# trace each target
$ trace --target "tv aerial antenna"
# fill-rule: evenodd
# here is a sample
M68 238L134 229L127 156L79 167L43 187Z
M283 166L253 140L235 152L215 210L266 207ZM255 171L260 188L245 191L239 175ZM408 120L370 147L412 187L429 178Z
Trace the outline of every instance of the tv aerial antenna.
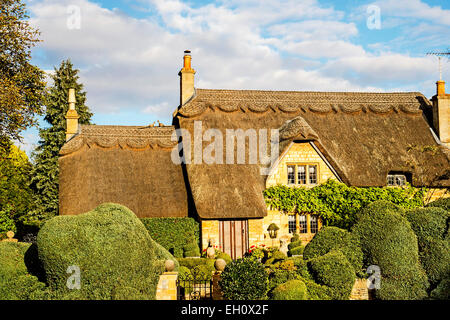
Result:
M448 48L447 51L441 52L428 52L427 55L431 55L438 56L439 62L439 80L442 81L442 57L450 57L450 51Z

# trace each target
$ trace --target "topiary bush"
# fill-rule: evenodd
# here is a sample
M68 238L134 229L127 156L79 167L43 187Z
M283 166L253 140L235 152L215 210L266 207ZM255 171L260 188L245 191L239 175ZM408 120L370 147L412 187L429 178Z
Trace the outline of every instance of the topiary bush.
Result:
M195 219L188 217L190 218L141 218L141 220L148 231L151 237L165 248L177 258L182 258L184 252L189 250L183 250L186 244L194 242L198 245L200 237L200 230L199 223Z
M188 241L183 248L183 257L200 257L200 249L198 245L198 239L197 239L194 237L194 233L190 232L189 233L190 235L187 241Z
M450 300L450 274L448 274L437 286L434 290L431 291L430 296L432 299L443 300Z
M383 299L409 299L412 297L423 297L428 283L423 281L425 273L419 263L418 245L417 238L408 221L402 214L404 214L403 210L392 204L387 203L384 201L378 201L373 203L364 209L359 221L355 225L352 232L355 236L359 238L364 257L365 265L376 265L380 267L382 276L381 287L377 296Z
M37 241L39 257L43 264L46 274L47 283L58 299L67 296L74 296L81 299L123 299L126 292L132 293L131 298L139 297L147 299L154 299L159 276L164 270L164 259L170 258L175 261L169 252L154 242L145 227L132 211L122 205L107 203L101 205L89 212L74 216L58 216L47 221L38 233ZM66 272L69 266L78 266L81 272L81 290L71 290L67 289L66 282L69 276Z
M289 244L288 245L288 256L301 255L303 254L304 247L302 245L301 239L300 239L298 234L295 234L291 239Z
M293 270L285 270L275 269L271 271L270 271L268 276L269 282L268 288L269 296L272 296L272 290L274 289L281 284L282 284L290 280L294 280L299 279L301 278L299 274Z
M216 259L221 259L225 260L226 264L228 264L232 262L232 257L231 259L230 255L224 252L220 252L216 255Z
M323 255L335 249L339 249L353 266L355 272L359 272L363 266L363 253L360 247L358 238L346 230L335 227L323 227L306 246L302 256L306 260L313 259Z
M304 282L300 280L291 280L279 285L273 290L272 295L272 300L307 300L308 295L307 294L307 288Z
M9 242L0 242L0 300L20 300L43 299L46 297L46 287L45 283L40 282L37 277L30 274L25 263L25 257L30 247L30 244Z
M333 250L324 255L313 259L308 262L313 278L320 284L326 285L331 289L329 293L332 299L340 300L344 300L348 299L354 284L356 277L356 275L353 267L340 250Z
M429 238L428 241L424 241L421 245L419 255L420 261L426 273L431 284L436 284L446 277L450 272L450 241L446 240L437 239L433 239Z
M426 207L438 207L444 209L448 211L450 211L450 197L446 197L448 198L442 198L434 201L427 204Z
M427 207L425 208L419 208L411 210L406 213L406 217L410 223L413 230L417 237L420 244L427 241L428 237L436 240L440 239L444 239L446 233L448 228L448 224L450 217L450 212L438 207Z
M420 269L412 276L407 275L403 278L391 277L382 277L380 285L380 289L376 291L375 295L377 299L386 300L419 300L427 298L427 293L426 289L428 285L428 280L426 275L424 271Z
M262 263L252 258L241 258L233 261L227 265L221 275L221 279L219 283L223 291L224 297L229 300L257 300L265 298L268 290L268 276Z

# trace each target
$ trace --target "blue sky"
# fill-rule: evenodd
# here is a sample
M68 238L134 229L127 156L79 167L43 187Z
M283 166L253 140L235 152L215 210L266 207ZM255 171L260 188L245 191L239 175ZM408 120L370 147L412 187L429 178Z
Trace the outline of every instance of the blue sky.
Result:
M193 58L193 66L196 70L196 87L205 88L318 91L420 91L430 98L434 93L438 75L437 58L425 55L429 52L450 49L450 1L422 0L337 1L327 0L240 0L204 1L154 0L27 0L32 24L40 29L43 41L33 52L33 63L49 72L64 59L70 58L78 69L88 97L87 103L94 113L93 122L99 124L146 125L158 120L169 125L173 110L177 107L179 94L178 72L181 67L183 51L190 48ZM23 148L29 152L38 141L37 130L33 128L24 132ZM443 62L443 79L450 81L449 61Z

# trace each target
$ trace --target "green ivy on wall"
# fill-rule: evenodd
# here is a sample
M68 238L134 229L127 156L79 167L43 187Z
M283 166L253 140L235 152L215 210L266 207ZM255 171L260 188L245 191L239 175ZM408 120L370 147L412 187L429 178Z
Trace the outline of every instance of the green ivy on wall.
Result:
M387 200L399 205L407 209L410 209L423 206L426 189L420 188L415 188L409 185L403 188L391 187L370 187L364 188L354 187L350 187L333 179L329 179L326 183L320 185L313 188L299 187L290 187L282 185L273 186L264 191L264 195L266 203L271 209L278 210L288 214L299 213L313 213L319 215L323 220L326 225L331 225L348 229L354 224L358 211L370 203L377 200Z

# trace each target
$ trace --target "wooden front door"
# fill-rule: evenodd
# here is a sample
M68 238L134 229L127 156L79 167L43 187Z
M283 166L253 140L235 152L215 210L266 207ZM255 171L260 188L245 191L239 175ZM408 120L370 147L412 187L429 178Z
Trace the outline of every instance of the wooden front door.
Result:
M220 245L223 251L231 256L232 259L242 258L248 250L248 220L220 220L219 227Z

